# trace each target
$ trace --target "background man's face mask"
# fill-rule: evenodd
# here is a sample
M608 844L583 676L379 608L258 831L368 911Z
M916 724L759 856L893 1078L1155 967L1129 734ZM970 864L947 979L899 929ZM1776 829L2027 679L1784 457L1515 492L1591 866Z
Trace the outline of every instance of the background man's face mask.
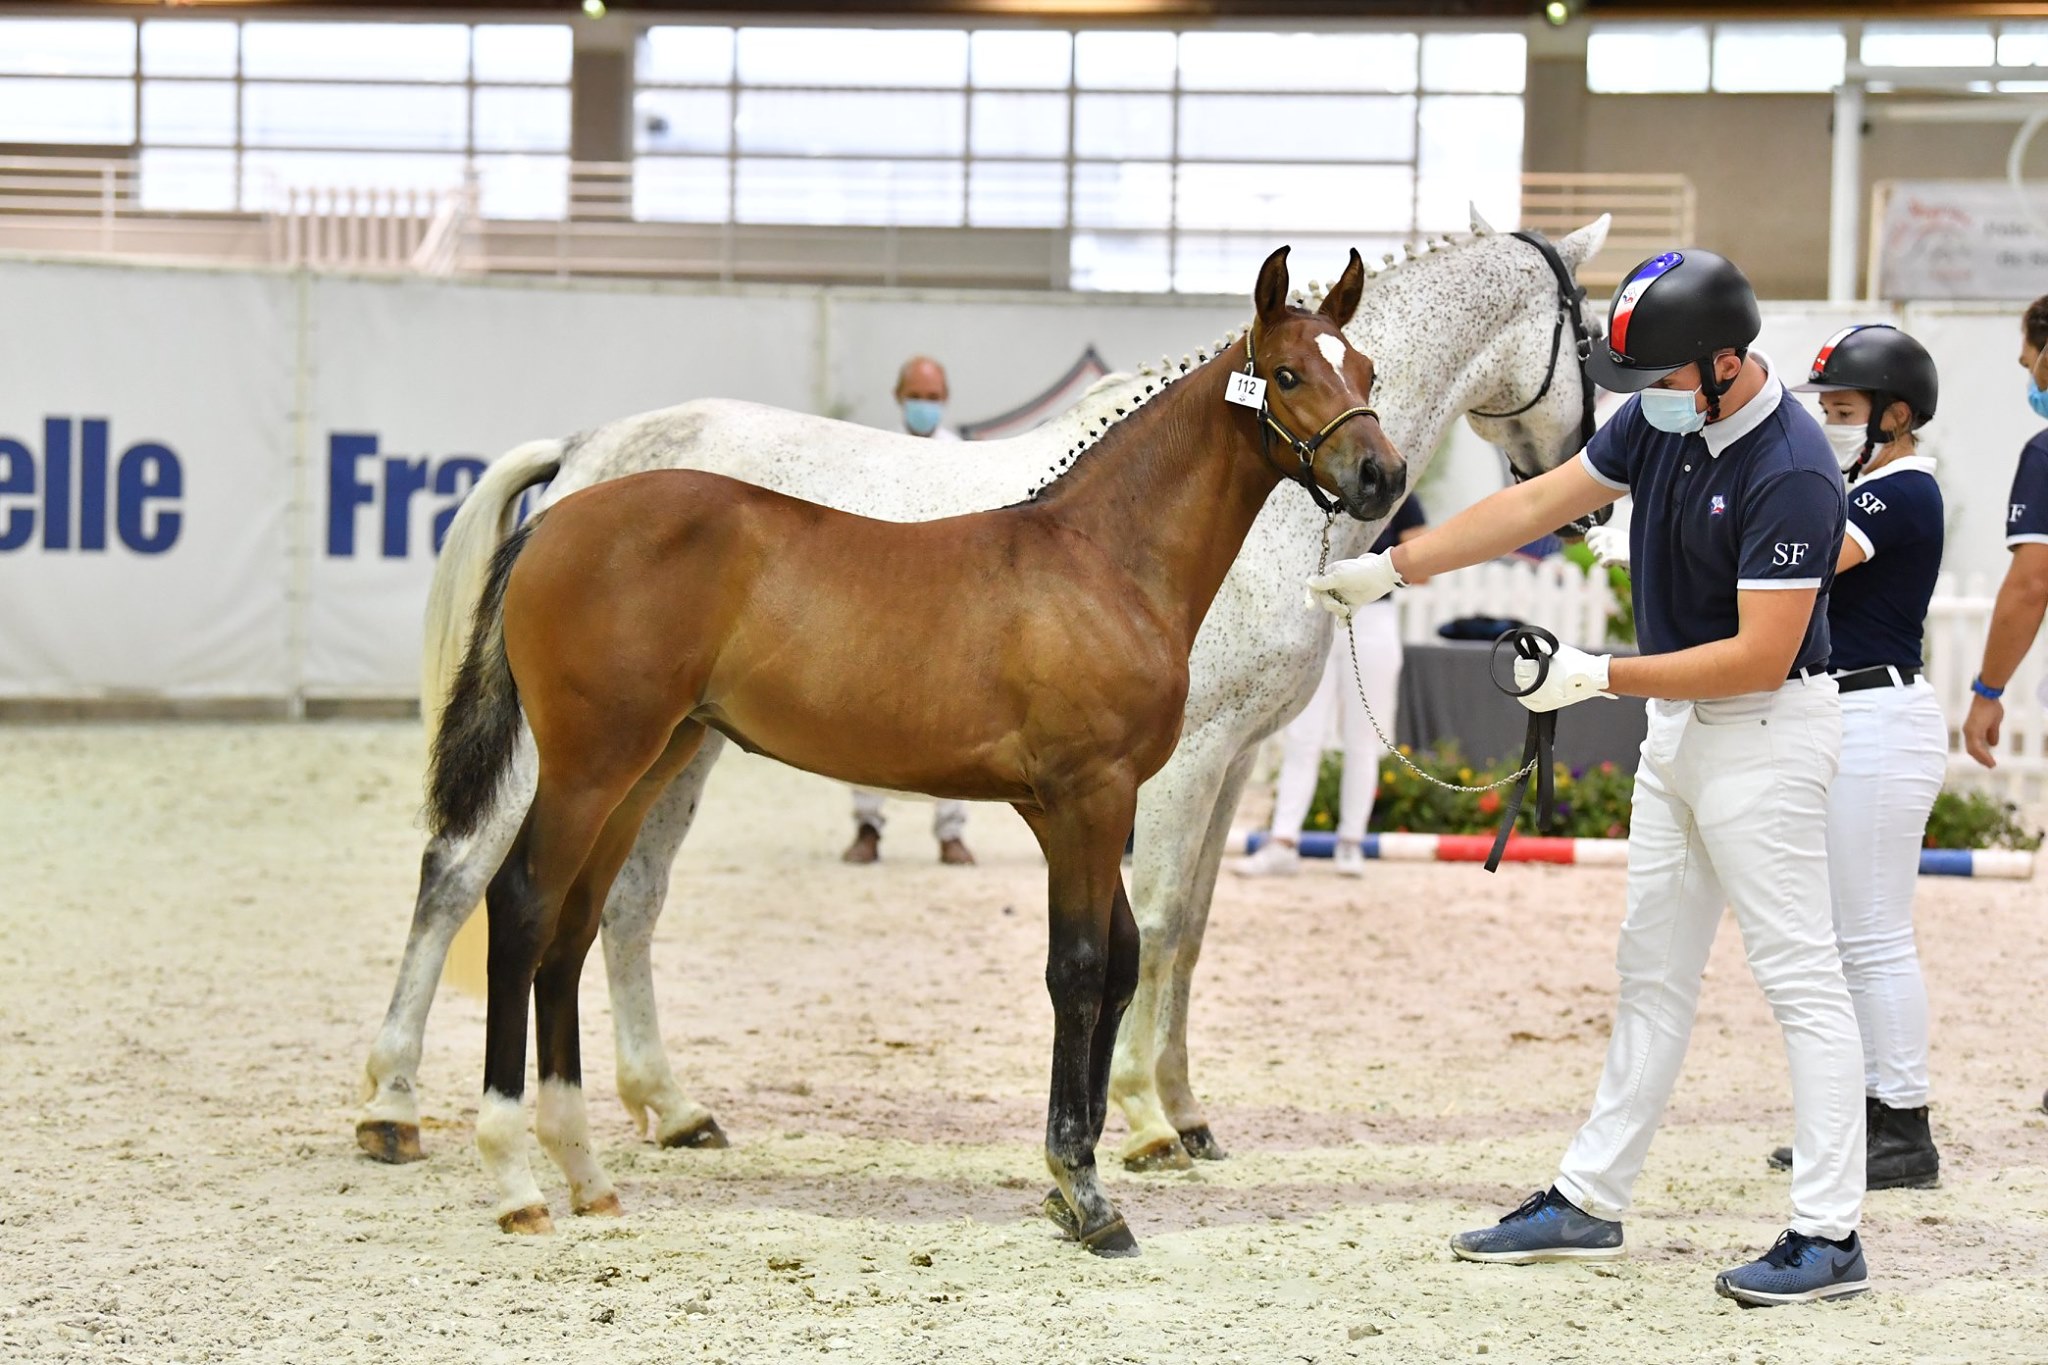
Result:
M903 402L903 415L905 426L910 432L922 436L928 436L938 428L943 411L943 403L936 400L912 398Z

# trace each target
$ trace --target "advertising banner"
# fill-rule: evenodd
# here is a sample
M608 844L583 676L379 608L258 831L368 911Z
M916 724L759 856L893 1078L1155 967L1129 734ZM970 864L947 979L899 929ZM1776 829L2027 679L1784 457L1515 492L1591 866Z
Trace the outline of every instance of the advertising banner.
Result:
M294 279L280 276L0 262L0 500L0 697L103 697L140 694L181 698L283 696L292 688L287 520L293 497Z
M1880 227L1878 293L1887 299L2030 300L2039 295L2048 276L2048 234L2042 223L2048 216L2048 187L2028 186L2029 200L2023 200L2007 181L1901 181L1888 185Z
M308 450L311 479L305 691L319 697L412 695L417 686L422 616L435 553L455 511L489 461L512 446L534 439L566 436L609 419L708 396L742 398L797 409L810 408L815 395L814 297L771 294L731 295L644 286L328 278L313 281Z

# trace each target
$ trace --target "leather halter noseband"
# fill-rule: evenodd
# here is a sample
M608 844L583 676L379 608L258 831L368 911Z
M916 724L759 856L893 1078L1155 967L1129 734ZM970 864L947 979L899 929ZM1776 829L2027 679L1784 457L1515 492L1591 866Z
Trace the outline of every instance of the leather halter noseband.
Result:
M1305 439L1297 435L1272 411L1270 404L1262 394L1259 411L1262 454L1279 468L1271 453L1271 436L1277 432L1295 454L1298 464L1292 472L1282 468L1283 475L1296 481L1306 488L1318 509L1328 516L1334 516L1341 507L1323 492L1314 477L1313 458L1322 443L1345 422L1355 417L1368 416L1378 421L1378 413L1372 407L1360 405L1346 409L1333 418L1312 436ZM1245 334L1247 356L1244 372L1249 375L1256 375L1253 330L1248 328Z

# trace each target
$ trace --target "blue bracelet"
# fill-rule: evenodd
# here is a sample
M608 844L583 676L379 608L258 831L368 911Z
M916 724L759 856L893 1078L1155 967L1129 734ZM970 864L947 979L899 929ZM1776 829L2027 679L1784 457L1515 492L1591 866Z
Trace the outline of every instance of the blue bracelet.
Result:
M1972 678L1970 686L1973 693L1988 700L1996 701L2001 699L2005 689L1992 687L1982 681L1981 677Z

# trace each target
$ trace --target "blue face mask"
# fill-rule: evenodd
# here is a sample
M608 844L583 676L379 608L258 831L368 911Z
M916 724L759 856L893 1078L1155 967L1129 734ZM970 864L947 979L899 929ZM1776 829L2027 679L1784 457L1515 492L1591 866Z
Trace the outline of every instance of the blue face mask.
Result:
M925 399L908 399L903 402L903 420L908 431L919 436L928 436L939 427L944 405L940 401Z
M2027 381L2027 395L2029 407L2038 416L2048 420L2048 391L2044 391L2036 382L2030 372Z
M1699 432L1705 426L1706 414L1695 407L1695 392L1650 388L1639 393L1641 411L1645 420L1656 429L1673 434L1689 434Z

